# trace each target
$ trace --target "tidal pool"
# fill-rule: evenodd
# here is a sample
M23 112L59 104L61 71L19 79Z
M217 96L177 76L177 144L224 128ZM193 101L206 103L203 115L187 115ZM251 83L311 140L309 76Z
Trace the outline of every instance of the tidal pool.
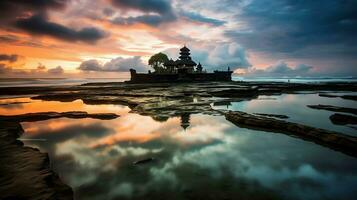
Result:
M58 112L80 110L91 113L102 112L113 112L122 116L113 120L79 119L68 119L64 118L35 122L22 123L25 133L21 138L27 145L39 148L41 151L49 153L52 166L64 182L73 188L76 199L305 199L355 199L357 192L354 187L357 183L357 159L314 143L295 138L282 134L240 128L227 121L223 117L198 114L181 116L170 118L166 121L156 121L150 117L131 113L129 107L114 105L86 105L80 100L72 102L40 101L27 98L0 99L1 104L15 102L19 103L0 106L0 115L53 111ZM233 103L232 107L243 103L247 109L252 102L252 111L263 113L274 109L276 114L291 114L291 120L296 119L292 116L302 116L304 113L298 105L303 105L308 97L291 100L282 98L280 103L293 102L291 106L286 107L287 111L276 109L263 102L273 102L273 100L257 100ZM133 165L133 162L153 157L151 162L140 165ZM318 123L327 123L326 119ZM321 111L309 109L313 112ZM312 114L308 117L314 116L318 114Z
M336 98L320 97L317 93L311 94L307 93L305 94L287 94L267 96L261 95L256 99L250 100L246 100L239 102L232 102L226 105L213 106L214 108L228 110L241 111L251 113L258 113L277 114L286 115L289 117L287 121L300 123L311 126L339 132L350 135L357 136L357 127L340 125L336 125L331 122L329 118L332 114L337 113L332 111L311 109L306 105L316 105L320 104L336 106L340 107L357 108L357 104L356 101L341 99L343 98ZM356 95L356 93L328 93L330 94L343 95L345 94Z

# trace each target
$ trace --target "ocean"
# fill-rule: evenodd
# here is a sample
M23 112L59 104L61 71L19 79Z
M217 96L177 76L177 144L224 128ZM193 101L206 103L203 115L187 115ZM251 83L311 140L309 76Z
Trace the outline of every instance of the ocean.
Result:
M129 77L125 78L0 78L0 87L8 87L43 86L53 86L64 85L68 86L73 85L78 85L86 83L101 82L123 82L129 80ZM232 79L235 81L261 82L280 82L303 83L307 83L330 82L357 82L357 77L339 78L332 78L334 77L328 78L264 78L260 77L252 78L241 77L237 76L233 76Z

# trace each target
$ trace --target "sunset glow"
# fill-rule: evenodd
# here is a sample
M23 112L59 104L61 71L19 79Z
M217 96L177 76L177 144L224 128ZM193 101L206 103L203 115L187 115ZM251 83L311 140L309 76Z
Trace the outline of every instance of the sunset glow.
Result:
M337 4L333 1L292 3L284 0L270 1L247 0L241 1L226 1L210 0L204 3L200 1L157 0L147 1L98 0L94 1L80 0L59 0L39 1L5 0L0 2L0 78L17 77L113 77L128 76L123 74L130 67L145 71L150 69L146 62L153 53L163 52L176 60L178 48L185 44L192 49L192 57L209 70L232 68L238 75L261 76L355 76L357 72L355 66L357 62L354 36L356 24L356 15L348 13L357 13L354 0ZM119 58L115 63L115 69L86 72L78 69L83 61L96 59L101 66Z

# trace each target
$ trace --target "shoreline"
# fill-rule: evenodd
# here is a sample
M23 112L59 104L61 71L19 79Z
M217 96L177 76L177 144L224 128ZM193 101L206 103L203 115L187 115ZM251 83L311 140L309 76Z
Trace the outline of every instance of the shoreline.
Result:
M256 99L260 95L268 95L291 94L302 92L309 92L319 94L323 91L327 93L346 91L357 92L357 83L320 83L316 84L296 83L290 83L234 82L227 82L189 83L172 84L168 83L146 84L128 84L120 82L112 83L91 83L74 86L25 87L19 88L14 87L0 88L0 95L31 95L31 99L46 101L72 102L78 99L89 105L112 104L129 106L131 112L151 117L156 120L166 120L171 117L183 116L192 114L225 115L222 111L212 109L211 104L220 104L224 105L228 102ZM23 132L20 121L36 121L62 117L77 118L85 118L90 117L100 119L112 119L120 116L110 113L89 114L85 112L72 111L61 113L50 112L36 113L29 113L15 116L0 116L0 162L8 164L0 170L6 174L0 181L3 186L0 192L1 199L9 197L13 194L20 194L25 196L15 196L27 199L34 199L40 197L40 199L73 199L73 190L61 181L59 176L51 169L50 160L47 153L41 153L37 148L27 147L18 139ZM308 138L307 140L352 156L357 157L354 151L357 146L356 137L348 137L335 133L331 135L323 135L324 130L312 128L311 132L323 137ZM269 123L284 124L288 127L292 124L282 120L273 120L269 114L263 113L252 114L244 113L245 120L257 120L262 123ZM347 150L337 141L342 138L351 141ZM304 132L305 128L303 124L294 124ZM344 108L329 107L323 107L338 111ZM326 95L331 98L343 98L343 96ZM349 96L350 100L355 101L355 96ZM285 118L285 116L275 115L275 117ZM283 132L284 134L292 136L294 134ZM40 188L33 192L35 186ZM253 125L252 129L260 127ZM272 129L268 132L278 132ZM36 184L32 184L35 179ZM12 178L10 174L14 174Z
M73 191L71 187L62 182L62 181L58 174L52 170L48 153L41 152L36 148L26 146L18 139L23 133L22 125L18 122L10 122L0 121L0 154L1 170L0 182L2 186L0 188L0 199L59 199L57 200L73 199Z

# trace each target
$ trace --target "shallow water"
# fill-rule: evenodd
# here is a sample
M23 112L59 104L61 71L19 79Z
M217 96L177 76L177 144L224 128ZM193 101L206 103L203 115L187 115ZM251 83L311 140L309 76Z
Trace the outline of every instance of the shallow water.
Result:
M117 78L0 78L0 87L18 87L49 86L56 86L60 85L63 86L78 85L87 83L110 82L123 82L128 80L131 78L128 76L123 76L125 77Z
M287 94L267 96L261 95L256 99L237 102L233 102L227 105L215 106L213 108L220 109L249 112L250 113L258 113L277 114L286 115L289 117L287 121L300 123L311 126L330 130L352 135L357 136L357 130L352 127L340 125L335 125L330 121L329 117L336 112L312 109L306 106L309 105L316 105L320 104L338 106L340 107L357 108L357 104L356 101L341 99L343 98L335 98L321 97L316 94ZM356 93L328 93L330 94L343 95L347 94L356 95ZM352 114L345 113L345 114L352 115Z
M18 87L41 86L49 86L68 85L66 86L74 85L78 85L86 83L103 82L123 82L131 79L129 73L123 73L120 77L116 78L0 78L0 87ZM357 82L357 77L335 78L265 78L267 77L259 78L251 78L245 77L233 76L232 79L234 81L260 82L279 82L302 83L311 83L334 82Z
M237 127L220 116L194 115L171 118L164 122L155 121L151 117L130 113L130 109L124 106L112 105L85 105L82 101L66 102L31 100L27 98L18 98L14 99L1 99L0 103L23 102L27 103L0 105L0 114L18 114L31 112L84 110L90 113L103 112L114 112L122 116L113 120L79 119L69 119L63 118L22 124L26 133L20 138L28 145L40 148L44 152L49 152L52 166L60 175L63 181L73 187L76 199L327 199L355 199L357 193L354 189L357 184L357 159L318 145L282 134L251 130ZM303 104L310 103L310 97L314 100L315 96L284 96L280 97L279 105L287 105L281 108L269 100L255 100L248 102L232 103L233 107L241 103L243 108L258 112L274 111L278 114L297 114L302 116L306 110L300 111ZM133 162L153 157L154 161L139 165L133 165ZM185 130L184 125L189 125ZM281 112L288 109L286 113Z

